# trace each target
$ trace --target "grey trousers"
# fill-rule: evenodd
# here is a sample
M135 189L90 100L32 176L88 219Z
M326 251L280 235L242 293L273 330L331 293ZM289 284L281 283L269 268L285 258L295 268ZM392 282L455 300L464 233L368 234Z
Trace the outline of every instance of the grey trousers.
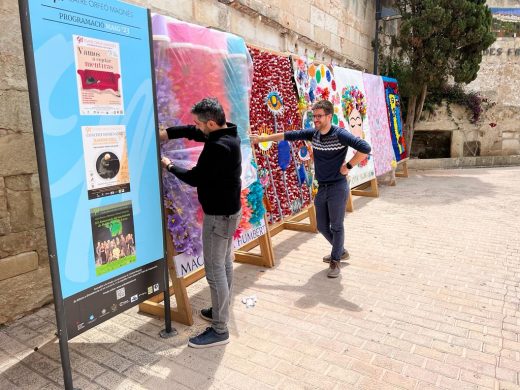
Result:
M229 319L229 310L232 287L233 271L233 236L240 222L241 216L241 210L237 213L229 216L204 214L203 223L202 235L204 262L206 277L210 288L212 307L212 326L217 333L224 333L228 331L227 326Z

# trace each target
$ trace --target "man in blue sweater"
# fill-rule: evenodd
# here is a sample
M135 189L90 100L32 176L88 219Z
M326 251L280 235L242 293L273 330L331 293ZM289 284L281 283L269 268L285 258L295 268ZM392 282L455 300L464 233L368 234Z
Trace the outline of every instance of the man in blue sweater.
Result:
M343 224L346 204L349 192L347 178L349 170L365 159L371 150L370 144L360 138L356 137L346 130L331 124L334 107L330 101L322 100L313 105L313 117L315 128L273 134L266 136L251 135L252 143L287 140L287 141L304 140L311 141L314 157L315 175L319 185L317 194L314 201L316 210L318 229L332 246L331 254L324 257L323 261L330 264L327 276L334 279L340 275L339 261L349 259L349 254L344 245L344 228ZM345 163L348 146L358 151L350 161Z

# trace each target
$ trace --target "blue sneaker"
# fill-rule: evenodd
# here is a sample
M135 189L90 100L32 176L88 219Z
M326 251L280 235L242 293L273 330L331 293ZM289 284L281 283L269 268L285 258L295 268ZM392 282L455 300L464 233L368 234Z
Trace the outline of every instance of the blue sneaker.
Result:
M189 339L188 346L195 348L206 348L215 346L222 345L229 343L229 332L227 332L220 334L215 331L212 327L208 327L204 332L197 336Z

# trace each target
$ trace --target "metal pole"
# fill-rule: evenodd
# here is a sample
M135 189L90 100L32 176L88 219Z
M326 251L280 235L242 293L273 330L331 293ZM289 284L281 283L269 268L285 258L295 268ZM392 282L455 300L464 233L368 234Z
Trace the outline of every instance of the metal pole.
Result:
M160 190L161 218L162 222L163 242L164 276L163 280L164 286L163 297L164 295L165 323L165 329L160 331L159 335L163 338L168 338L178 334L175 328L172 328L171 321L169 275L169 270L168 265L169 259L166 249L166 234L168 234L167 230L165 227L164 196L162 180L162 170L160 162L160 151L159 140L157 107L156 94L156 89L155 66L153 51L153 39L150 8L147 10L148 18L149 39L150 53L151 69L153 96L154 112L156 139L156 150L159 163L158 166L158 173Z
M32 43L32 36L28 0L19 0L19 8L22 31L25 63L29 90L31 111L37 161L44 216L50 268L57 326L57 331L65 390L74 390L68 345L68 336L66 318L62 295L53 219L52 214L52 207L49 184L41 116L35 67L34 51Z

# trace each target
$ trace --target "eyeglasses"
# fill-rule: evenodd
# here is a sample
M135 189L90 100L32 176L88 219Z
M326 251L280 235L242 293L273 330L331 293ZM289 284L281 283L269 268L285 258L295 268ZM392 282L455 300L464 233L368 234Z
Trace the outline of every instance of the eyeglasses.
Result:
M325 117L330 114L315 114L314 113L313 118L320 119L323 117Z

